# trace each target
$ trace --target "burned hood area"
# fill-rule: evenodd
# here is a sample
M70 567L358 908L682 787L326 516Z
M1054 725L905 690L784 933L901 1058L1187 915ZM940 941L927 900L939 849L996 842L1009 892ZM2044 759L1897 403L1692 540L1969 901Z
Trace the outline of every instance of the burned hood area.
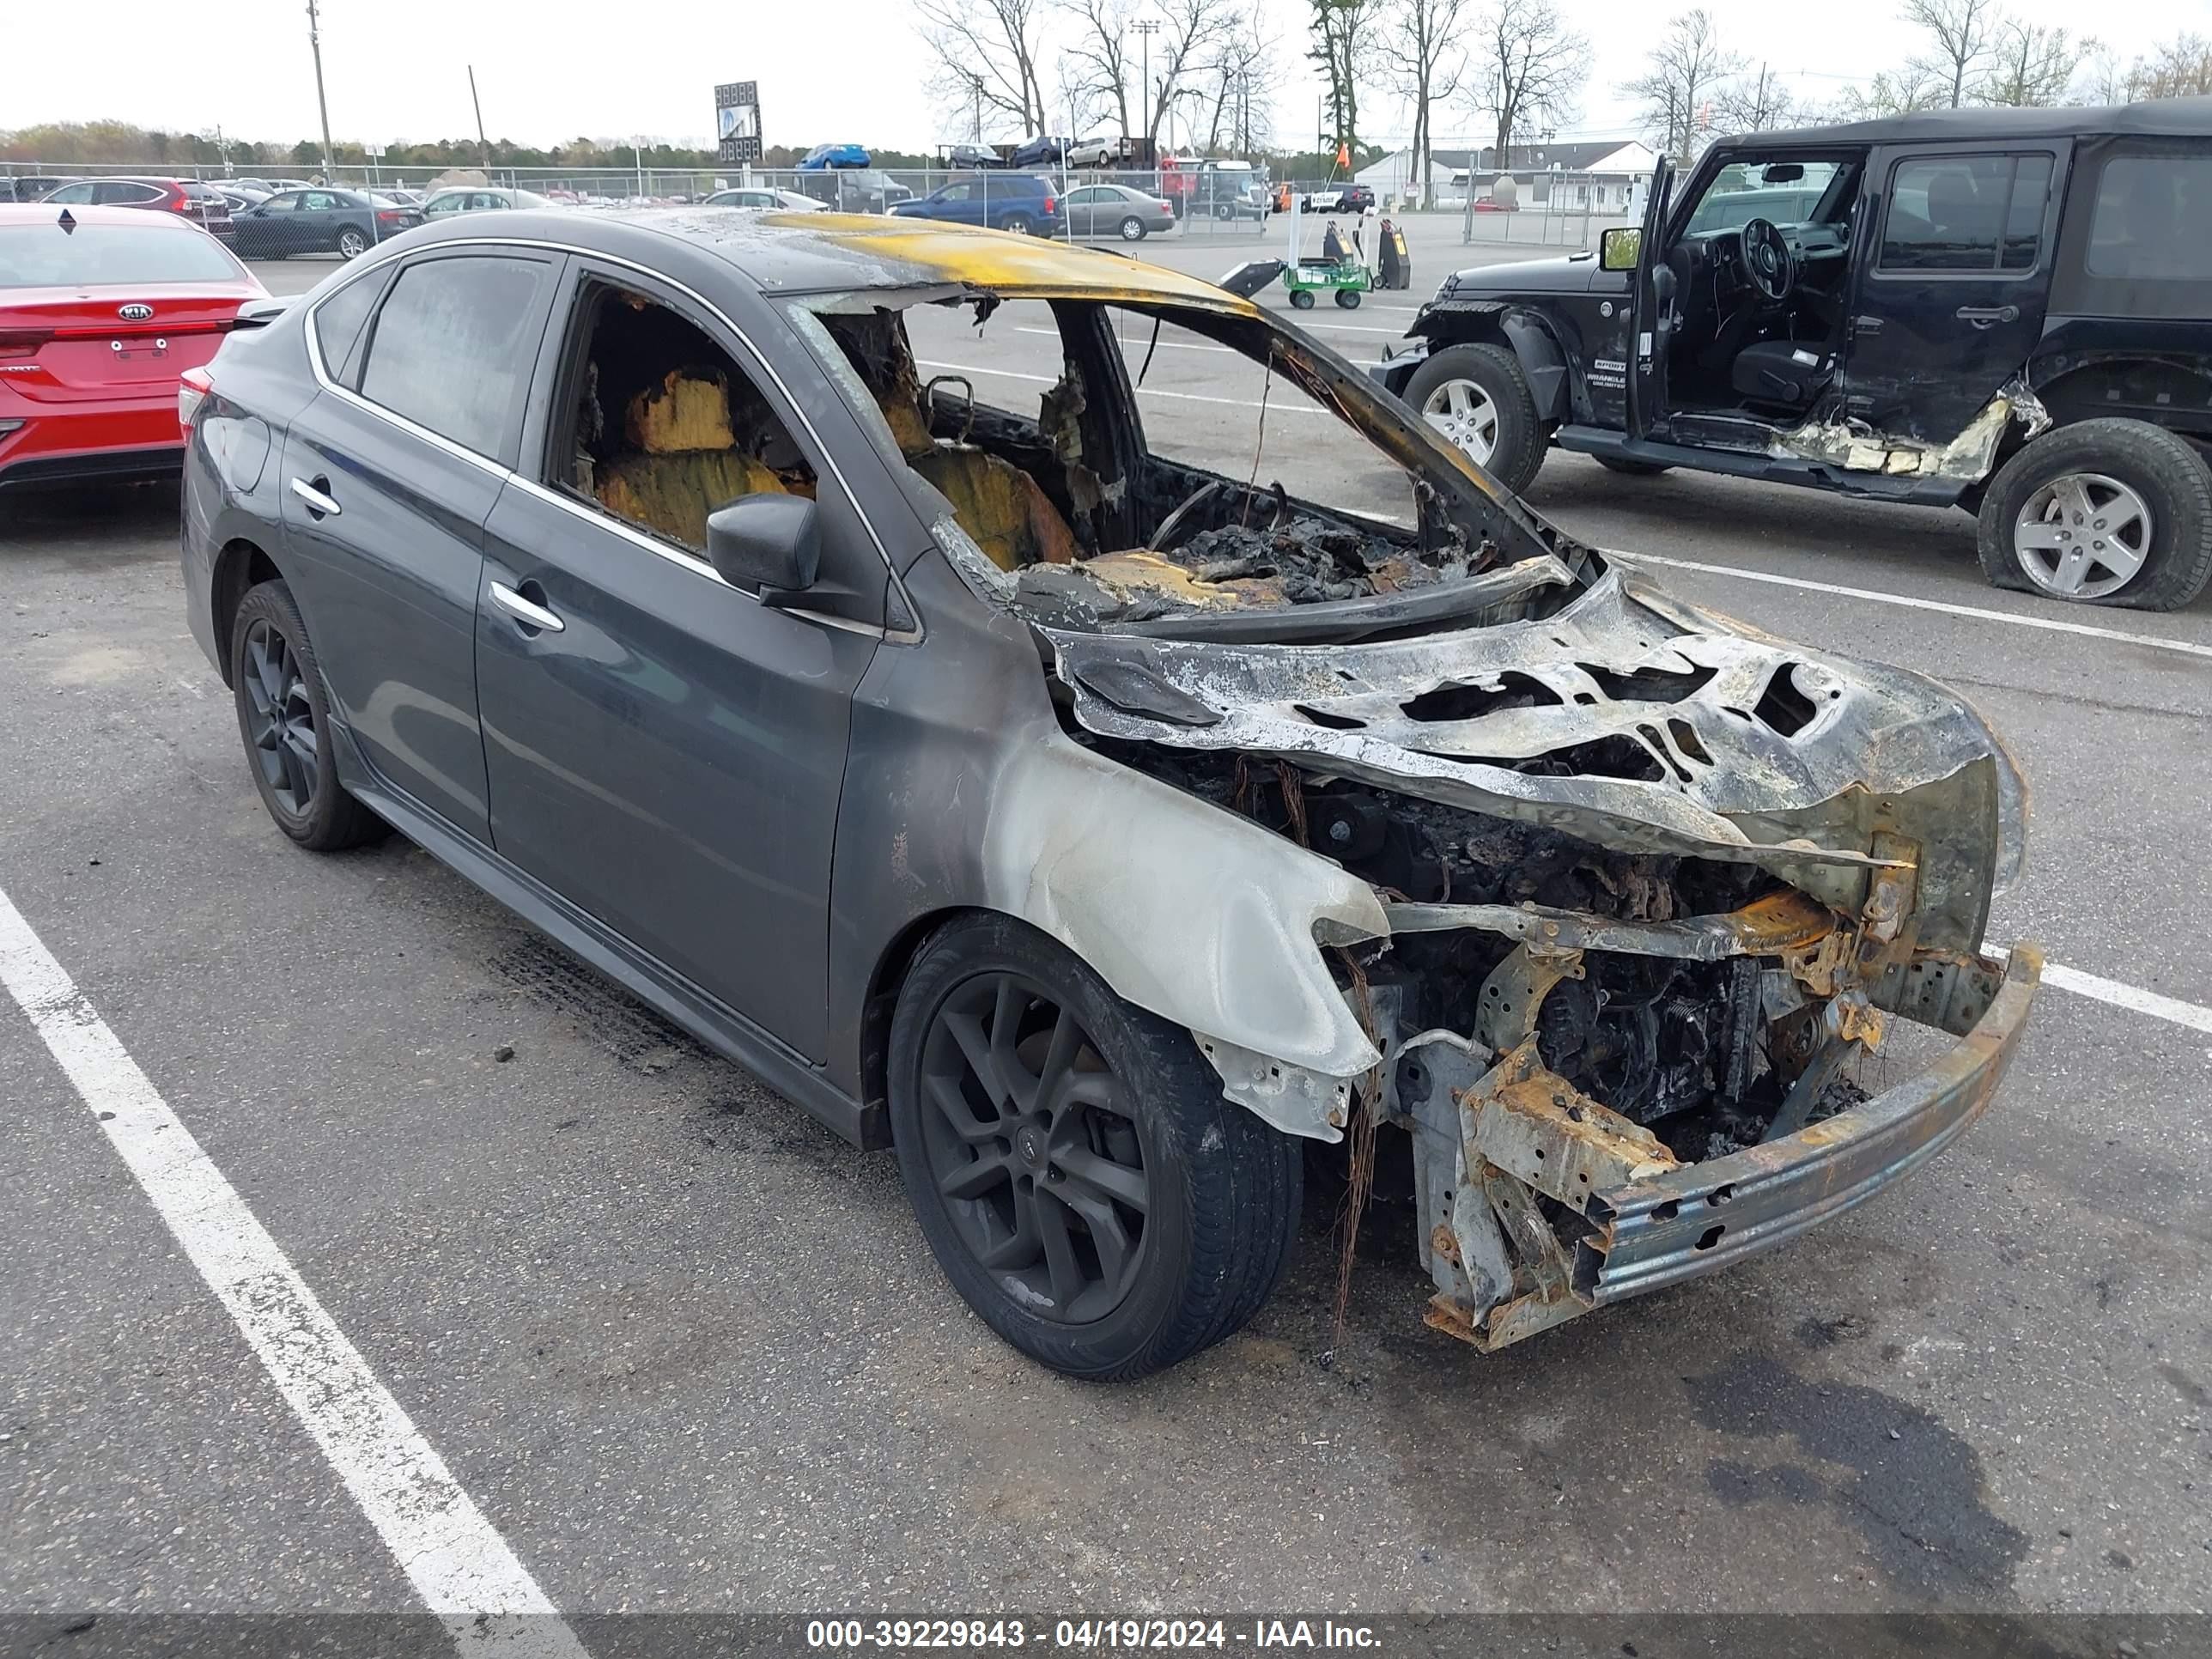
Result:
M1961 698L1921 676L1785 644L1670 599L1634 569L1564 538L1332 356L1261 318L1162 304L1117 334L1101 304L1056 299L1063 367L1029 417L981 404L962 375L921 379L896 308L876 303L820 310L821 331L905 462L942 552L974 593L1032 636L1061 738L1277 837L1287 860L1322 860L1374 895L1364 921L1301 912L1273 932L1310 994L1351 1008L1371 1061L1326 1074L1189 1021L1228 1097L1288 1132L1354 1145L1385 1122L1411 1133L1432 1323L1492 1348L1617 1297L1684 1276L1790 1230L1789 1181L1872 1191L1941 1142L1897 1149L1855 1075L1894 1012L1962 1037L2001 1006L2005 1029L1970 1054L1943 1104L1964 1122L1986 1102L2034 981L2032 946L2016 955L2021 986L1979 951L1992 896L2021 862L2024 792L1998 741ZM1135 392L1162 321L1236 349L1263 371L1261 410L1286 390L1338 418L1352 465L1404 480L1402 523L1321 505L1260 438L1241 477L1154 454L1145 443ZM1206 975L1206 1008L1234 1011L1241 965L1200 916L1183 939L1113 939L1103 950L1183 957L1159 981ZM1170 845L1132 845L1129 872L1164 861L1210 870L1224 892L1253 878L1248 842L1179 824ZM1758 1179L1776 1189L1724 1252L1725 1221L1681 1237L1684 1184L1710 1206ZM988 322L994 301L953 295Z

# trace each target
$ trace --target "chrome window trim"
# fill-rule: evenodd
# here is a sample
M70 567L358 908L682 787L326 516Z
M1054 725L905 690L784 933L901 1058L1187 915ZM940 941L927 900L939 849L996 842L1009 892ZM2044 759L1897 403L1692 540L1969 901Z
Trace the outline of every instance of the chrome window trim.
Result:
M626 539L728 586L708 561L635 530L612 514L564 495L521 472L465 447L332 380L320 349L317 322L319 310L338 294L385 264L423 252L458 248L520 249L587 258L632 271L692 301L728 330L785 400L876 548L904 614L915 619L912 629L890 629L794 607L784 614L902 645L920 644L927 628L887 549L826 443L789 387L743 329L708 298L665 274L629 258L587 247L536 239L482 237L441 241L422 249L390 251L357 260L341 281L306 309L305 337L311 370L319 389L566 510L615 531Z

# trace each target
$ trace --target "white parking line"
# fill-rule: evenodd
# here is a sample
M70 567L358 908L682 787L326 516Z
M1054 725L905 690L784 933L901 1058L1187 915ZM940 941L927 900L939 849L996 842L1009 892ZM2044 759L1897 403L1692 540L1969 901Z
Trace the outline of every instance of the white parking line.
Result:
M2092 1000L2212 1035L2212 1009L2059 964L2046 963L2042 978L2045 983ZM2007 948L1992 945L1984 946L1988 953L2001 959L2009 956Z
M195 1266L234 1319L279 1389L462 1654L475 1655L493 1648L518 1659L586 1659L583 1647L526 1571L315 1297L279 1248L3 892L0 894L0 981L21 1007Z
M1049 385L1057 383L1058 377L943 362L916 359L918 365L961 374L981 374ZM1260 400L1224 398L1139 388L1138 396L1166 398L1258 410ZM1299 401L1278 403L1270 398L1267 407L1272 414L1325 415L1329 412L1304 401L1302 395L1285 391L1285 397L1297 397Z
M1750 581L2027 628L2101 639L2200 657L2212 658L2212 645L2130 632L2057 618L2014 613L1822 582L1727 565L1686 560L1645 553L1605 550L1606 556L1630 564L1642 563L1736 578Z

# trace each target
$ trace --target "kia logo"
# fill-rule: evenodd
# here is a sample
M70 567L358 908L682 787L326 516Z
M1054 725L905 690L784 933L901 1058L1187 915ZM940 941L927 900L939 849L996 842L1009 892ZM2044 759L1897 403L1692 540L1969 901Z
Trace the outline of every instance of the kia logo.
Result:
M124 320L138 321L149 319L154 315L153 307L143 303L131 303L118 307L118 316Z

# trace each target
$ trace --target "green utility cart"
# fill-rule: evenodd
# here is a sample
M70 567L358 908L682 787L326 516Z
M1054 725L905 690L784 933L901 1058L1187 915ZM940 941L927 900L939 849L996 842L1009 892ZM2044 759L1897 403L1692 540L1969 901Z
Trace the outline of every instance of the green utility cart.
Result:
M1291 305L1299 310L1310 309L1316 304L1316 294L1333 290L1336 305L1347 310L1359 307L1362 295L1373 286L1370 272L1354 259L1334 260L1321 258L1308 258L1285 267L1283 279Z

